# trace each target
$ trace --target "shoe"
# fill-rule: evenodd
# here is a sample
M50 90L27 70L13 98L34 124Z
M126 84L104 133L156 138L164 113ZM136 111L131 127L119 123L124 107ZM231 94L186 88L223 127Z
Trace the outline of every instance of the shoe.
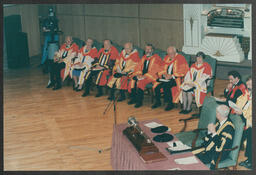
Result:
M132 98L128 103L128 105L131 105L136 103L136 99L134 98Z
M82 97L85 97L89 95L89 92L84 92L82 95Z
M165 109L165 111L169 111L173 109L174 107L174 105L172 104L168 104Z
M134 107L136 108L140 108L142 105L142 103L136 103Z
M161 103L157 102L153 105L152 106L151 108L153 109L157 108L161 106Z
M126 98L122 96L121 95L117 101L120 102L126 100Z
M45 88L51 88L55 86L53 85L55 84L51 83Z
M73 85L73 90L76 91L78 87L78 86Z
M252 163L249 162L247 158L247 161L244 161L244 164L240 166L246 167L245 168L247 168L247 169L252 169ZM240 164L239 165L240 165Z
M77 87L75 91L78 92L83 90L81 89L80 89Z
M185 111L187 111L182 109L179 113L180 114L184 114Z
M95 97L97 98L102 96L104 94L102 93L97 93Z
M125 90L120 90L120 96L117 101L120 102L125 100L126 98L125 94Z
M249 162L248 159L239 163L239 166L243 166Z
M183 114L188 114L193 111L192 110L192 109L188 110L185 110Z
M61 86L56 86L52 89L55 90L61 89Z

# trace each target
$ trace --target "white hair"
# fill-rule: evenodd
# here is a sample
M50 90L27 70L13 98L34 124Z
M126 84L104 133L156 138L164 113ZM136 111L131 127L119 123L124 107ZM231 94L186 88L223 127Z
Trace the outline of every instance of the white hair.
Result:
M228 117L228 115L230 111L229 107L225 105L219 105L218 107L217 105L216 112L217 112L224 118Z

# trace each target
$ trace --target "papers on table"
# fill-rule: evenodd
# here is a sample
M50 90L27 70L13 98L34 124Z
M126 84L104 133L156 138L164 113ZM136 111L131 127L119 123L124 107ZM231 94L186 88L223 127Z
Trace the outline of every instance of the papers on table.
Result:
M146 78L144 77L138 78L137 76L138 81L139 80L142 80Z
M198 163L198 161L195 156L191 156L189 157L181 158L173 160L178 164L184 164L182 165L193 164Z
M236 111L242 112L242 110L233 102L229 100L228 103L230 107Z
M165 79L159 79L160 82L169 82L171 80Z
M167 169L170 170L181 170L181 169L177 167L178 168Z
M149 122L151 123L143 124L146 126L150 128L154 128L157 127L162 126L164 125L154 122Z
M170 141L172 142L167 142L168 146L169 145L168 149L172 151L178 151L190 149L192 148L184 144L180 141Z
M155 122L152 122L144 124L145 126L151 128L155 128L160 126L164 126L163 125ZM171 131L171 127L170 129L169 126L167 131Z

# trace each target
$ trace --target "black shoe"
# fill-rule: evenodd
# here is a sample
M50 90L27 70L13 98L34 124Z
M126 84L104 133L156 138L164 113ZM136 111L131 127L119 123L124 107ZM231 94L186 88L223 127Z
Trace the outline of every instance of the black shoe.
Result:
M136 103L136 99L132 98L128 103L128 105L131 105Z
M140 108L142 105L142 103L136 103L134 107L136 108Z
M62 88L60 87L62 86L58 85L54 87L53 90L57 90Z
M252 169L252 162L251 164L248 160L248 162L246 162L243 166L247 168L248 169Z
M109 96L107 99L111 101L114 100L114 97Z
M174 105L172 104L168 104L165 109L165 111L169 111L173 109L174 107Z
M192 109L188 110L185 110L183 114L188 114L193 111L192 110Z
M153 109L157 108L161 106L161 103L157 102L153 105L152 106L151 108Z
M55 86L53 85L55 84L51 83L45 88L51 88Z
M187 111L182 109L179 113L180 114L184 114L185 111Z
M75 91L78 92L83 90L81 89L80 89L77 87Z
M120 96L117 101L120 102L126 100L126 97L124 96Z
M97 98L102 96L104 94L102 93L97 93L95 97L97 97Z
M85 97L89 95L89 92L84 92L82 95L82 97Z
M244 166L249 162L248 159L239 163L239 166Z

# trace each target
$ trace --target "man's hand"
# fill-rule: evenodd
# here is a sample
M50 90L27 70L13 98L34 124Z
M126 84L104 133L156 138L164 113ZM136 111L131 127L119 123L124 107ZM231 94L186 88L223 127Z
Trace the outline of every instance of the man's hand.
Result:
M239 115L242 115L242 111L239 111L235 110L234 112Z
M98 65L94 68L92 69L96 70L100 70L104 69L104 68Z
M184 85L189 85L187 86L195 87L195 84L192 82L185 82Z
M211 124L208 124L208 131L213 134L217 133L216 132L216 129L214 124L213 123L209 123Z
M165 74L165 79L169 80L172 79L172 75L170 74Z
M137 75L138 80L139 79L143 79L145 77L142 75Z

